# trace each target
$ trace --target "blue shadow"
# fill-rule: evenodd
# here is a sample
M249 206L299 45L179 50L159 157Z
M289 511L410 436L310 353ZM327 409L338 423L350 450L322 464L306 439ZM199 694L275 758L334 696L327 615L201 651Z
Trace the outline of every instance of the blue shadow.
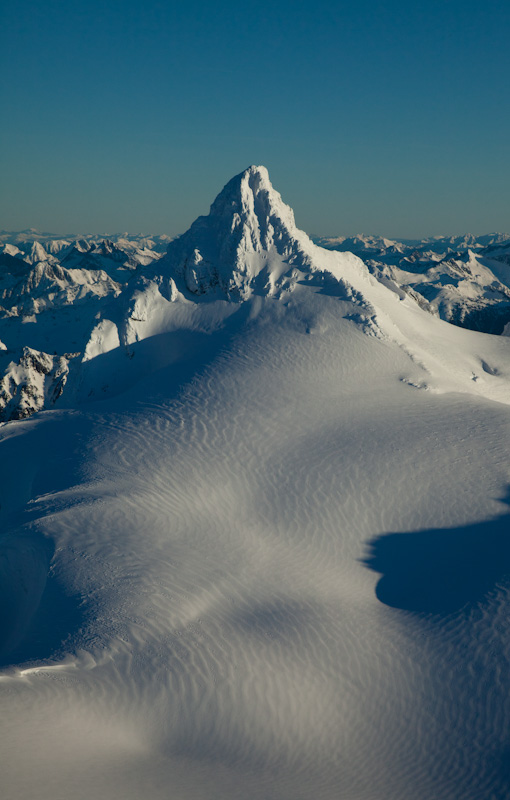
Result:
M391 533L376 538L369 543L369 553L362 563L372 570L383 575L376 586L376 596L383 604L412 612L444 615L473 607L482 600L500 583L510 576L510 513L498 518L458 528L433 529L412 533Z

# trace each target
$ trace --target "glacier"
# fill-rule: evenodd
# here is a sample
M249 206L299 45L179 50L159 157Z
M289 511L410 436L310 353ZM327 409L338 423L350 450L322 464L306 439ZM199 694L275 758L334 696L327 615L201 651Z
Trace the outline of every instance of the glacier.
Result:
M147 241L118 256L119 243L67 241L32 253L41 281L22 273L19 292L4 287L9 304L0 328L6 369L2 389L7 416L0 428L2 463L0 565L4 621L0 628L2 794L8 800L34 798L199 798L395 800L504 800L510 792L507 748L510 707L508 596L510 585L509 499L510 339L451 324L424 304L387 258L388 271L351 252L323 247L296 227L292 211L271 185L266 168L251 167L232 179L188 232L158 248ZM21 240L5 254L20 263Z

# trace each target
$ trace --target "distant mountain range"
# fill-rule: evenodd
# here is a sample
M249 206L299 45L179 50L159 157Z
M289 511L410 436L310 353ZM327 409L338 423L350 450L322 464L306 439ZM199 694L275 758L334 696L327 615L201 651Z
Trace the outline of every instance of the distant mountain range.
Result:
M255 294L274 296L290 290L317 261L317 249L356 254L380 283L411 298L423 309L453 324L488 333L503 334L510 319L510 234L500 233L397 241L370 235L313 238L296 229L292 212L272 189L264 169L252 168L242 178L235 177L216 198L207 217L201 217L180 237L120 233L106 237L91 234L64 238L31 229L0 234L0 420L23 418L54 404L65 392L69 399L96 395L100 388L84 376L84 365L100 354L119 348L125 352L151 329L160 329L161 310L153 295L149 303L147 286L154 286L165 304L178 297L199 301L201 296L217 292L233 305ZM200 322L177 323L192 328L212 324L203 308ZM136 324L143 321L145 330L141 334Z
M510 318L510 234L493 233L479 236L468 234L461 236L433 237L422 240L392 240L374 236L335 237L317 238L313 240L322 247L343 252L350 251L362 258L372 273L381 281L390 280L412 294L420 305L445 320L464 327L488 333L502 334Z

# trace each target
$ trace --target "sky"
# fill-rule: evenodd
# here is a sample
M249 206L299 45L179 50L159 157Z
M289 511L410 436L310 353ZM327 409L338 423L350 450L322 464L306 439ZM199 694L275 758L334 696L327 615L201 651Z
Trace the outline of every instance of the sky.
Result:
M274 187L295 210L297 225L313 235L349 235L362 232L395 237L510 231L510 4L507 0L461 0L324 2L320 0L258 0L169 2L128 0L25 0L3 4L0 16L1 101L0 150L0 229L19 230L29 227L60 233L110 232L181 233L208 207L228 180L253 163L267 166Z

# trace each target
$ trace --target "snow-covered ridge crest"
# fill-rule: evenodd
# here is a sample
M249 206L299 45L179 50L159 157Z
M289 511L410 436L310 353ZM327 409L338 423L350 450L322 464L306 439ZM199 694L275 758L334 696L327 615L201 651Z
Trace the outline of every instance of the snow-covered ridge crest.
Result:
M158 265L158 269L166 267L178 278L183 279L187 289L194 294L202 294L217 287L231 297L244 299L251 293L257 280L270 294L285 275L294 269L311 268L310 252L313 246L308 236L296 227L292 209L283 202L279 193L273 188L266 168L262 166L251 166L229 181L213 203L208 216L199 217L185 234L170 243L165 257Z
M168 237L145 238L140 236L109 239L52 240L46 245L59 255L50 255L40 243L13 236L0 255L0 421L23 418L57 403L62 408L124 392L149 373L196 358L196 347L212 350L246 322L284 320L299 332L327 332L331 319L346 319L348 326L398 347L413 364L401 379L410 385L435 391L468 391L509 403L507 369L498 349L505 353L505 343L486 348L483 340L473 339L474 355L465 332L445 331L437 315L469 327L498 325L501 333L510 318L510 282L507 262L493 260L507 256L506 236L489 236L497 250L485 257L467 250L467 256L444 258L438 253L419 252L392 240L358 236L364 254L369 249L375 257L363 261L354 253L321 248L296 227L293 211L272 187L266 168L251 166L229 181L214 201L207 216L199 217L186 233L168 244Z

